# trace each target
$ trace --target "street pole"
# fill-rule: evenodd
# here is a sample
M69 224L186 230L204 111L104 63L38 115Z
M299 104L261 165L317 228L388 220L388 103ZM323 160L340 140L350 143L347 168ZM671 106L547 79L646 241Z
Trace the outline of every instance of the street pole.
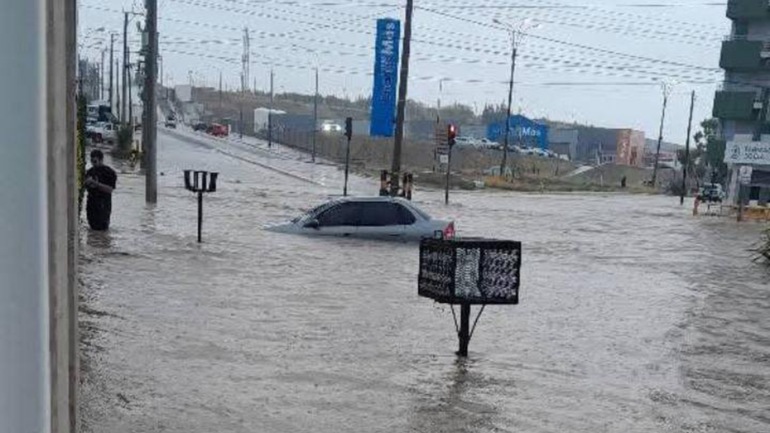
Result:
M116 103L117 117L119 121L122 115L121 104L121 100L120 93L116 88L115 96L117 100ZM120 63L117 58L115 61L115 75L116 87L120 86Z
M128 98L128 124L131 129L133 137L133 108L132 85L132 80L131 76L130 63L128 69L127 74Z
M114 38L115 34L110 32L110 53L109 58L110 62L109 69L110 76L109 77L109 98L110 110L114 109L113 100L113 78L114 74L113 67L114 58L113 60L114 50Z
M500 176L505 178L505 170L507 163L510 129L510 121L512 106L512 101L514 82L515 67L517 54L516 45L516 33L515 30L511 32L512 47L511 62L511 71L509 83L509 89L507 111L505 122L505 134L503 150L503 155L500 168Z
M125 123L126 110L127 96L126 92L127 90L127 79L126 75L128 66L128 53L127 38L128 16L128 12L124 12L123 41L123 58L122 81L121 112L121 124Z
M401 168L401 160L402 148L404 137L404 131L405 113L407 98L411 36L412 30L413 0L407 0L406 7L404 34L398 96L395 137L391 173L391 188L390 192L391 196L397 196L399 191L399 180Z
M148 45L146 49L145 68L146 72L144 89L145 97L145 102L143 114L142 142L146 160L146 184L145 197L147 203L157 203L157 129L156 96L158 46L157 39L157 0L146 0L147 13L145 26L148 36Z
M663 97L664 95L662 113L661 117L659 135L656 152L655 159L654 169L652 179L652 187L655 188L656 186L658 168L660 153L661 146L663 137L663 132L666 112L668 100L669 93L669 89L667 84L663 84Z
M448 205L449 201L450 176L451 170L451 165L453 149L454 146L450 144L448 147L448 157L446 170L445 191L445 205Z
M274 103L274 73L271 68L270 75L270 106L268 114L268 147L271 148L272 146L272 135L273 131L272 122L272 118Z
M348 189L349 167L350 151L351 137L348 135L347 140L346 155L345 164L344 183L343 196L348 196Z
M312 150L311 159L314 164L316 160L317 131L318 129L317 117L318 113L319 85L319 70L317 65L315 71L315 95L314 100L313 123Z
M103 48L101 51L100 73L100 82L99 84L100 88L99 95L99 99L103 101L104 99L104 67L105 55L105 51Z
M687 187L687 175L689 163L690 145L690 141L692 125L693 114L695 101L695 92L693 89L691 96L691 102L687 132L685 155L685 162L683 170L683 180L681 193L680 200L680 205L683 205Z

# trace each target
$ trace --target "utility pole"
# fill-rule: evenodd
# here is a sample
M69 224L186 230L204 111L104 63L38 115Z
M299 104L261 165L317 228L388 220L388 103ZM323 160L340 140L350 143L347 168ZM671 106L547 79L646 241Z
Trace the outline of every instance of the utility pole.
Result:
M316 150L317 134L318 126L317 122L318 110L319 88L319 69L316 64L315 73L315 93L314 100L313 123L312 148L312 152L311 157L313 164L316 160Z
M109 80L109 98L110 110L114 109L113 100L113 78L114 74L113 67L114 58L113 60L114 50L114 38L115 34L110 32L110 49L109 62L110 60L109 71L110 75Z
M130 64L126 76L127 76L128 98L128 124L131 129L133 135L133 108L132 85L132 80L131 75Z
M405 111L407 98L411 36L412 30L413 0L407 0L406 7L404 34L402 53L397 107L396 126L392 164L391 173L391 189L390 194L394 197L398 195L399 189L399 180L401 168L401 157L404 134Z
M222 72L220 69L219 74L219 100L220 116L223 108L223 99L222 80Z
M122 81L121 114L120 121L121 119L121 125L125 123L127 96L127 80L128 56L127 34L128 22L129 13L124 11L123 41L123 60Z
M243 100L245 92L245 79L242 73L241 80L241 88L239 94L239 138L242 139L243 137L243 125L244 121L243 116Z
M121 105L121 101L120 92L116 90L115 94L116 100L117 98L116 104L117 116L116 116L120 121L122 114ZM120 65L119 60L115 59L115 74L116 87L120 85L119 79L120 75Z
M105 92L104 83L104 71L105 53L105 49L102 49L101 52L100 73L99 92L99 98L100 100L104 100L104 90Z
M270 74L270 105L268 115L268 147L271 148L272 146L272 132L273 134L272 118L274 103L274 73L272 68Z
M690 147L690 143L692 124L693 115L695 100L695 92L693 89L691 96L691 102L687 132L685 155L685 161L683 169L683 180L681 193L680 200L680 205L684 205L684 199L686 194L687 186L687 177L689 162Z
M660 125L659 135L656 152L654 169L651 183L653 188L657 187L656 186L658 168L660 152L663 136L663 132L666 113L668 99L670 92L670 87L667 83L663 83L663 105L661 118Z
M500 168L500 176L505 178L505 169L507 165L507 160L509 144L510 128L510 121L512 105L512 101L514 82L515 67L517 54L516 41L516 32L512 30L511 35L512 44L511 65L511 71L509 83L509 87L507 111L505 122L505 133L503 151L503 155Z
M157 0L146 0L146 23L145 28L148 35L147 39L148 45L145 49L146 54L145 63L145 77L144 94L145 98L143 116L142 140L146 165L146 203L157 203L157 129L156 96L157 70L158 45L157 38Z

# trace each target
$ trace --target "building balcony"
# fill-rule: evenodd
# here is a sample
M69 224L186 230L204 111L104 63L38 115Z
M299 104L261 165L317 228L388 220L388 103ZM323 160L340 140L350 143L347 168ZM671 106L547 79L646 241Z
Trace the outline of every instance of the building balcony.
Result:
M753 91L717 91L715 97L713 109L713 116L725 120L734 120L751 121L756 120L762 107L762 103L759 92Z
M755 20L770 19L770 0L728 0L727 15L728 18L734 20Z
M762 41L754 41L742 39L731 39L723 42L722 46L720 62L720 67L729 71L741 71L748 72L766 69L770 70L770 44Z

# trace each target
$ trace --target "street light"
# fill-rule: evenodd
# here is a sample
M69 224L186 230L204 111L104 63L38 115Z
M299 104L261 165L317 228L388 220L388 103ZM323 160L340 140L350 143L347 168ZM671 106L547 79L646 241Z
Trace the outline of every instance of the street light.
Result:
M511 71L509 85L509 90L507 112L505 121L506 125L503 152L503 156L500 168L500 175L505 177L505 169L507 162L507 158L509 142L510 128L510 121L512 100L516 59L519 46L523 42L523 38L528 30L539 28L541 27L539 23L535 23L529 18L523 20L517 25L512 25L501 21L496 18L492 22L505 27L511 37Z
M312 151L311 155L311 159L314 164L316 160L316 145L318 125L317 121L319 92L319 68L320 60L317 52L308 48L294 44L291 46L302 49L314 55L315 59L315 93L314 98L313 121Z

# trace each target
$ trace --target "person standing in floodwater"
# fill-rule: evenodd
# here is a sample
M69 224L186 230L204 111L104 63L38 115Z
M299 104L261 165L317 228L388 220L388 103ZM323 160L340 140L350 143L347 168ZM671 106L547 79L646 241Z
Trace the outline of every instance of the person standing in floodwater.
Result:
M87 218L89 225L93 230L102 231L108 230L110 222L112 199L112 193L116 186L117 176L115 171L104 164L104 154L99 150L93 150L90 154L90 159L92 166L85 174L85 187L88 192L87 205L86 203Z

